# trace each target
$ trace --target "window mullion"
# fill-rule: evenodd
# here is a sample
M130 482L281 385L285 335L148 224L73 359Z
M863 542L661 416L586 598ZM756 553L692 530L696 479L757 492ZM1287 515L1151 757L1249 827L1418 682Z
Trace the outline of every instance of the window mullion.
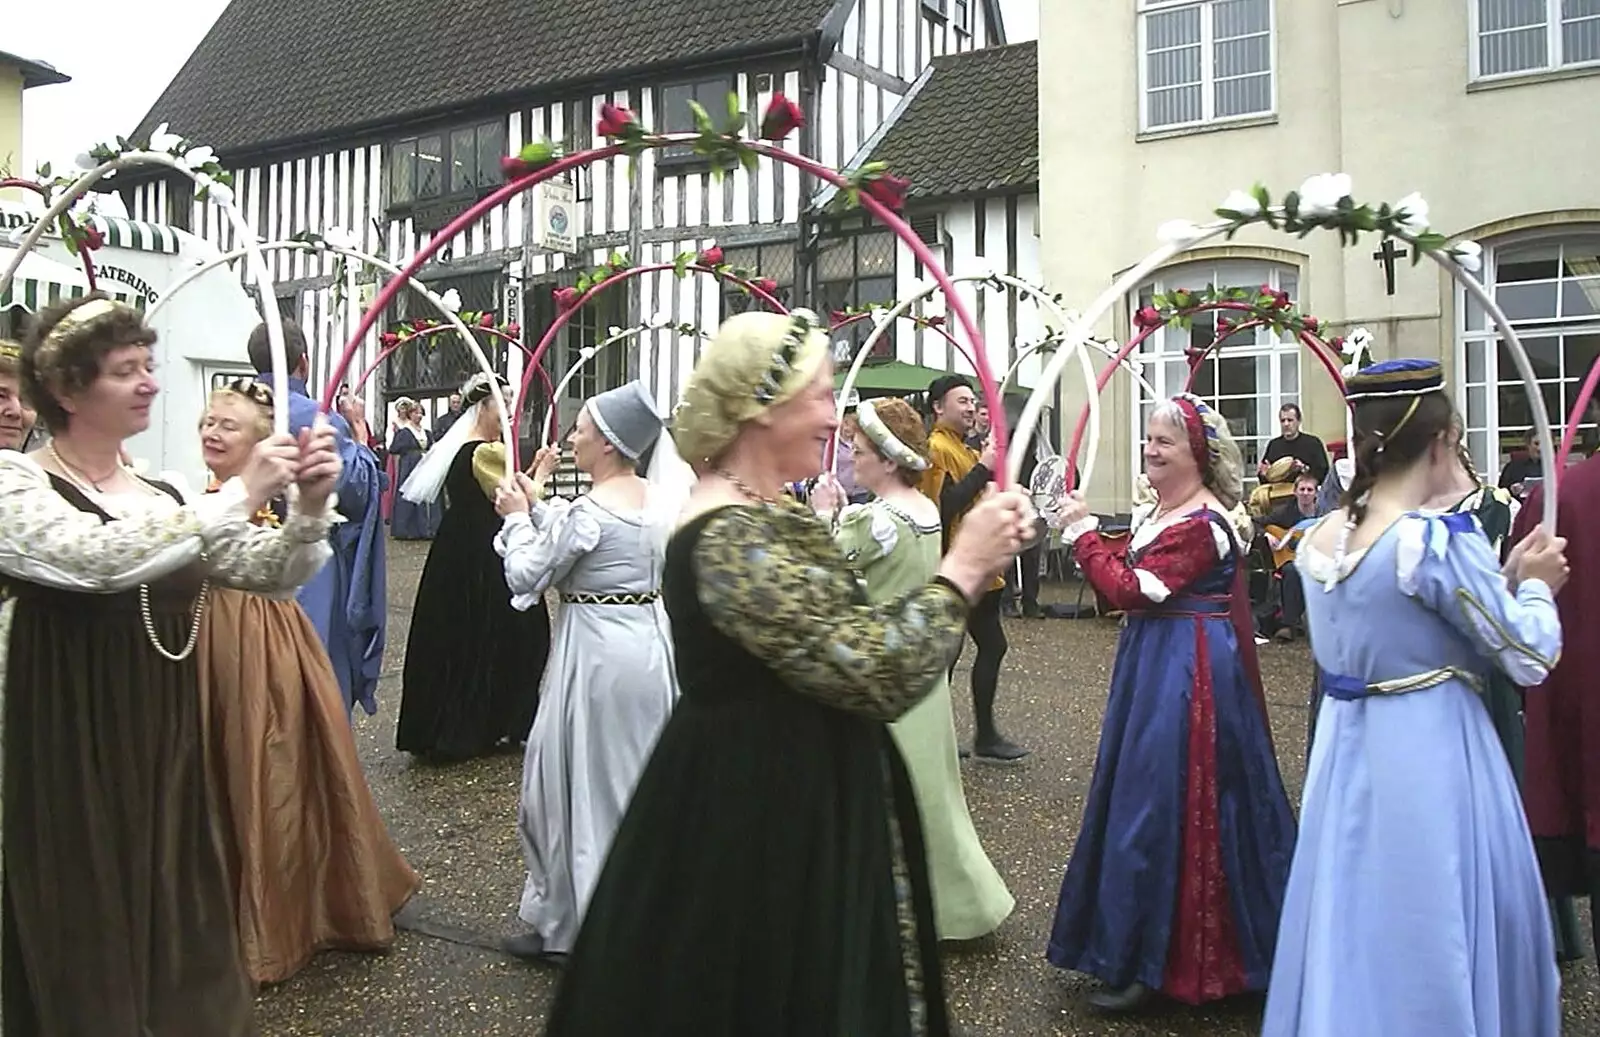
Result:
M1200 5L1201 84L1202 118L1206 123L1215 119L1215 85L1213 3L1207 2Z
M1561 0L1547 0L1547 66L1553 69L1562 67L1564 57L1563 53L1561 27Z

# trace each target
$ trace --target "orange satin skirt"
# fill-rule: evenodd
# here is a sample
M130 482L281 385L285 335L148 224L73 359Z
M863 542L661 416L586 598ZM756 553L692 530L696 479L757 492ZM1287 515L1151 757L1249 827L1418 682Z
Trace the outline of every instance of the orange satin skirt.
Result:
M277 601L235 590L212 588L198 645L203 715L220 816L219 831L236 903L239 935L248 972L257 984L286 981L322 949L375 950L387 948L396 937L392 917L417 889L420 881L390 838L362 770L338 681L312 624L295 600Z

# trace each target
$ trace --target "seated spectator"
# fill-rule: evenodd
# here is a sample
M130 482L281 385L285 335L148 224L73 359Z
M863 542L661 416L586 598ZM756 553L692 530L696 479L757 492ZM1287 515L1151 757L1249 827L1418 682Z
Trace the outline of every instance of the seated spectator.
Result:
M1319 506L1321 483L1311 471L1304 471L1295 479L1293 499L1279 506L1257 521L1267 555L1271 558L1272 577L1267 583L1265 600L1259 602L1256 610L1258 629L1281 640L1290 640L1304 632L1305 597L1299 574L1292 562L1302 534L1324 513Z

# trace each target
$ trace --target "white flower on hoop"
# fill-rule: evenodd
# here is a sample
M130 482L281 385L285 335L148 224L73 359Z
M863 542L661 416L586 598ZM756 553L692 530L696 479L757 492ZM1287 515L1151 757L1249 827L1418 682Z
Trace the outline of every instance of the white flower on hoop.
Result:
M232 188L223 183L208 178L204 179L204 188L205 197L214 200L219 204L227 205L234 203L235 197Z
M182 163L191 170L199 170L216 161L216 156L212 147L203 145L187 150L182 157Z
M330 227L325 230L322 236L327 245L341 248L354 249L358 248L360 243L356 234L352 231L339 227Z
M607 337L613 339L623 335L623 329L619 326L614 325L607 328Z
M1259 215L1262 210L1261 202L1249 192L1235 189L1221 203L1220 209L1235 213L1242 217L1253 217Z
M1456 263L1465 270L1471 273L1478 273L1482 267L1482 247L1475 241L1468 239L1458 242L1449 249L1449 253Z
M1168 221L1160 225L1157 230L1157 239L1165 244L1186 245L1196 240L1202 236L1203 232L1199 226L1193 221L1182 219Z
M1328 216L1338 212L1340 202L1352 195L1352 178L1346 173L1323 173L1307 178L1298 190L1299 200L1298 211L1300 215L1308 217Z
M597 351L593 345L586 345L580 348L579 352L580 362L586 362L591 359Z
M672 318L666 311L659 311L650 318L649 325L651 328L661 329L669 327L672 323Z
M440 298L440 302L442 306L452 312L459 312L462 304L462 301L458 290L454 288L449 288Z
M96 169L101 163L88 152L76 154L74 161L78 169L86 171Z
M1418 192L1413 192L1396 203L1394 210L1395 223L1404 230L1412 234L1423 234L1429 229L1429 204Z
M162 122L151 134L149 140L149 149L153 152L176 154L183 148L185 141L183 136L169 132L168 123Z
M1345 340L1343 354L1358 362L1369 353L1374 337L1366 327L1357 327L1351 331Z

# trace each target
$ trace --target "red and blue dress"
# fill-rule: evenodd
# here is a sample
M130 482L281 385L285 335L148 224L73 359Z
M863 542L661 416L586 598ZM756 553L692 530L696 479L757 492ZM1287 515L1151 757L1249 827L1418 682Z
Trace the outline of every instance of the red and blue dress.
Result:
M1094 587L1128 618L1120 635L1097 761L1082 826L1063 884L1047 956L1056 966L1093 975L1116 988L1139 983L1192 1005L1267 987L1296 831L1273 749L1240 578L1241 551L1227 518L1210 509L1203 510L1145 523L1134 531L1124 560L1098 534L1086 533L1076 540L1077 561Z

